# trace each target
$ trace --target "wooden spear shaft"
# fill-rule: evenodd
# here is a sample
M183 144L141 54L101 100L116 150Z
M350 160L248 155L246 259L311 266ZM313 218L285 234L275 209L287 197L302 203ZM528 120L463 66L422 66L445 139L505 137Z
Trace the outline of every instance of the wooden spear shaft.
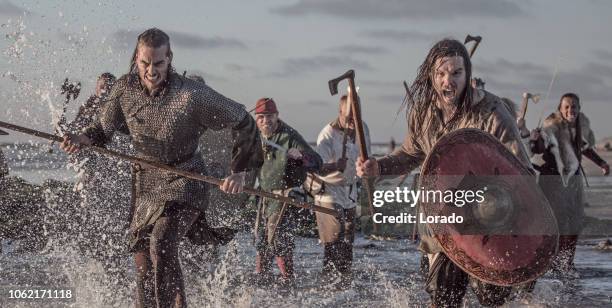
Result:
M163 170L188 178L205 182L216 185L220 185L222 180L209 176L203 175L196 173L177 169L167 165L158 162L147 160L132 156L120 153L100 147L91 145L85 145L89 149L104 155L115 157L135 163ZM322 207L306 202L299 202L291 198L260 190L248 187L244 187L243 192L250 194L277 200L291 205L316 211L334 216L339 217L339 213L335 210ZM61 137L47 133L16 125L0 121L0 127L42 138L60 143L64 140Z

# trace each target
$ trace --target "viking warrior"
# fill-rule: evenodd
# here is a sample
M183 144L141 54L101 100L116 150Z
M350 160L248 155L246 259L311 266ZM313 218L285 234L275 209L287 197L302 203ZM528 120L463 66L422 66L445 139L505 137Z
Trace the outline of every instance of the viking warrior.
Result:
M529 159L521 142L515 119L500 98L484 90L475 88L469 85L472 69L470 58L463 44L455 40L444 39L433 46L419 70L417 77L411 87L413 98L408 117L408 132L402 146L392 153L382 158L357 162L357 171L359 176L399 175L408 173L423 163L440 138L461 128L475 128L489 133L495 137L526 166L530 166ZM419 224L419 232L421 239L418 249L427 254L430 265L426 285L426 289L435 307L460 306L466 291L469 282L482 305L501 305L511 293L511 287L503 287L485 283L469 275L448 258L428 224Z
M243 106L223 96L204 84L183 77L175 72L171 64L173 56L168 35L159 29L153 28L140 33L133 55L129 73L118 79L107 99L99 118L79 135L66 135L61 147L69 153L77 152L81 144L105 145L117 131L130 135L136 152L140 158L165 164L184 171L206 173L206 168L201 156L197 151L199 138L207 128L216 129L230 127L234 130L235 144L233 149L232 174L222 181L221 188L226 193L239 193L243 189L245 170L261 165L261 149L255 122ZM207 186L200 182L158 169L145 166L137 166L135 172L135 199L130 228L131 241L130 247L134 254L137 277L137 291L136 306L141 307L183 307L186 303L184 287L178 253L179 242L205 210L207 205L206 194ZM214 231L209 230L208 235L215 235Z
M542 154L544 164L536 168L540 171L539 183L552 207L558 223L560 232L559 243L559 253L553 264L553 270L558 273L573 276L577 276L573 261L578 237L582 227L584 212L584 205L581 161L583 156L587 157L600 167L604 175L610 175L610 166L594 151L595 139L589 120L580 110L580 102L578 96L573 93L567 93L562 96L556 112L549 115L545 120L542 128L533 130L531 136L531 149L534 154Z
M264 162L258 176L258 181L261 189L278 194L297 196L308 172L318 171L322 164L320 156L315 152L298 132L280 119L276 104L272 98L261 98L256 102L255 112L256 123L261 133L264 156ZM273 257L278 266L283 283L290 283L293 279L294 271L293 266L294 232L296 225L297 214L294 208L275 200L268 200L264 198L258 207L257 225L261 219L262 228L256 227L257 236L256 275L263 280L269 278L271 261Z
M340 98L338 117L322 129L317 140L317 151L321 156L324 164L318 179L323 182L323 187L319 193L315 195L315 201L317 205L337 210L342 215L338 217L316 214L317 223L320 240L324 247L324 254L322 275L324 281L343 289L352 283L352 270L353 248L355 229L356 207L358 200L357 178L355 170L355 164L359 156L359 149L356 143L356 134L349 96L345 95ZM368 126L363 122L366 147L370 152L370 140Z

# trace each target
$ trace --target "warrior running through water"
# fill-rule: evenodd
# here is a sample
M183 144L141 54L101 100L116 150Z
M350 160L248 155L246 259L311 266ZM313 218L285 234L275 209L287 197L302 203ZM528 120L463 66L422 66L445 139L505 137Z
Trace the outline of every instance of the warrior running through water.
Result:
M414 96L413 106L409 109L408 122L409 130L402 146L383 158L357 162L357 171L359 176L376 176L408 173L420 165L431 151L438 140L447 133L463 128L476 128L491 133L526 166L530 166L529 159L521 142L520 135L513 116L500 98L484 90L471 87L468 83L471 78L472 68L470 58L463 44L455 40L444 39L433 46L421 67L418 74L410 89ZM419 224L419 233L422 239L418 248L428 256L430 267L426 284L426 289L435 307L455 307L460 306L470 280L481 305L502 305L511 293L511 287L501 287L485 283L469 276L446 256L439 243L426 224Z
M181 76L175 72L171 64L173 56L168 35L159 29L153 28L145 31L139 35L132 59L129 73L118 79L110 94L99 118L79 135L67 135L60 147L70 153L78 151L81 144L105 145L116 131L129 134L137 154L141 158L158 162L186 171L205 173L206 167L197 151L199 138L206 129L220 129L231 126L236 141L233 149L232 174L221 183L221 189L227 193L240 193L243 188L246 170L259 167L262 162L260 142L255 122L242 105L218 93L206 85ZM182 307L186 305L184 286L178 253L178 244L207 206L205 184L157 169L136 166L135 200L130 228L131 246L137 268L137 294L136 303L138 307Z
M559 227L560 234L559 241L559 253L553 264L553 271L561 276L568 277L577 277L577 272L574 265L574 258L578 236L583 226L584 208L584 191L581 165L583 156L587 157L601 168L603 175L609 175L611 166L594 151L595 138L590 126L590 121L580 110L580 99L575 93L566 93L561 98L557 110L546 118L541 129L534 129L531 134L531 151L535 154L541 154L545 164L536 167L540 171L539 184L548 199L555 214Z

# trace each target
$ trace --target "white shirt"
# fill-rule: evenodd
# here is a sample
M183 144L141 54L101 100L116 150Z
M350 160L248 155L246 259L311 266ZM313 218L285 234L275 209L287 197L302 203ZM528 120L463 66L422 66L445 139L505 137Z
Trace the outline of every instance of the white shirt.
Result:
M325 192L315 196L315 202L336 203L346 209L354 208L358 197L355 183L358 179L356 173L356 162L359 156L359 147L349 138L346 144L346 152L347 164L344 172L333 172L325 176L319 176L325 183ZM340 130L332 128L331 124L327 124L318 135L316 151L321 157L324 164L337 162L342 156L342 152L344 136L344 132ZM365 122L363 124L367 150L369 155L371 153L370 146L370 139L369 130Z

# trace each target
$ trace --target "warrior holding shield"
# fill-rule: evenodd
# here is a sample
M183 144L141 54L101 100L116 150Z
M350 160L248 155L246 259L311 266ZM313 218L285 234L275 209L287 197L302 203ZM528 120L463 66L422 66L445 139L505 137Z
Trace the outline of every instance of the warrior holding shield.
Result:
M440 175L487 174L502 179L499 175L510 174L533 178L529 158L522 143L515 119L500 98L484 90L470 86L472 68L469 55L463 44L456 40L444 39L434 45L419 69L417 77L411 87L413 98L408 113L408 132L402 146L389 155L378 159L360 160L357 164L358 176L373 177L406 174L422 164L420 187L441 189L446 179ZM498 227L515 226L522 216L527 215L535 208L536 215L541 215L550 227L535 232L551 233L551 238L537 237L530 238L516 237L522 241L514 241L513 235L491 235L484 232L467 235L457 234L455 224L419 224L419 232L422 238L419 248L429 259L430 268L427 277L426 288L434 307L455 307L461 305L467 286L471 285L481 304L494 306L503 304L511 293L511 287L532 281L544 272L556 247L556 225L550 209L540 191L528 191L536 185L527 186L523 183L512 183L513 187L527 190L536 201L514 205L515 197L511 192L501 189L485 197L492 202L486 202L480 207L451 207L455 210L470 210L473 224ZM421 204L421 213L448 213L450 206ZM532 264L545 264L545 267L531 271ZM523 255L517 252L509 243L522 247ZM495 259L507 253L515 254L513 258ZM500 188L509 183L501 183Z

